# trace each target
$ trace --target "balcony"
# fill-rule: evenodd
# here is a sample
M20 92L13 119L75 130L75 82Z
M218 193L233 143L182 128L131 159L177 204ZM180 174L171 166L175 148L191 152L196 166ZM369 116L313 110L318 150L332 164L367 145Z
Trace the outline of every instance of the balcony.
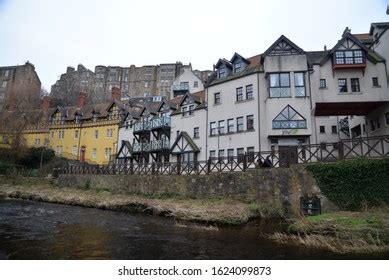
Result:
M147 143L134 143L132 147L133 149L133 153L150 152L151 148L151 144L146 142Z
M173 85L172 88L173 92L180 92L185 93L189 91L189 84L187 83L183 83L179 85Z
M160 151L170 150L170 141L168 140L156 140L151 142L151 151L157 152Z
M152 122L152 126L151 129L153 130L164 129L169 128L169 130L171 125L171 121L170 117L161 117L159 118L154 119L150 122Z
M152 123L149 121L142 121L140 122L136 122L134 125L134 133L146 133L150 131L152 126Z

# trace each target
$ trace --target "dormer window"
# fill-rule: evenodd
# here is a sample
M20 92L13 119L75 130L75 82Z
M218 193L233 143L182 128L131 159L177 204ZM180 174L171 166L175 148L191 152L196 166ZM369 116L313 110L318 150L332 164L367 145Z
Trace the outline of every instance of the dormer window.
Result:
M340 51L336 51L335 54L335 64L363 64L364 62L364 58L363 51L361 50L348 50L344 51L342 50Z
M75 119L75 123L78 124L80 123L80 119L81 119L79 115L76 115Z
M92 118L93 122L96 122L98 118L97 114L95 113L94 113Z
M112 112L109 112L108 115L108 120L112 120Z
M238 73L242 71L241 61L239 61L235 63L234 66L234 73Z
M219 76L217 77L221 78L224 78L226 75L226 71L225 67L221 67L220 69L219 67L218 73L219 71Z

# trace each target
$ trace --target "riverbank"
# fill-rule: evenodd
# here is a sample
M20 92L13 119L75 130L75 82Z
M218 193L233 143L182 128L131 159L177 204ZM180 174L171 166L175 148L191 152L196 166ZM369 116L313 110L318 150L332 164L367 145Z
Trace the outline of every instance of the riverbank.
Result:
M293 221L289 221L289 225L287 231L283 233L280 232L269 235L267 237L281 244L296 244L306 246L311 248L324 249L337 253L344 254L354 253L363 254L377 254L389 252L389 208L387 207L376 208L363 212L350 212L342 211L297 219Z
M192 222L213 225L242 225L247 223L252 220L267 217L276 217L280 215L277 209L265 208L260 205L253 203L250 204L235 200L229 199L193 199L178 197L147 197L139 195L118 194L114 194L106 190L98 191L90 189L85 185L85 189L57 187L54 180L30 178L9 179L10 178L0 178L0 197L7 198L22 199L88 207L120 211L150 213L150 214L172 218L178 221Z

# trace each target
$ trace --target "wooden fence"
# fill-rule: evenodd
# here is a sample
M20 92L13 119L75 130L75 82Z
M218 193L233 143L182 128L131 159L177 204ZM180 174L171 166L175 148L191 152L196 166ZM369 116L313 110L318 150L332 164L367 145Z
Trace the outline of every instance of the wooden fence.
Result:
M87 165L71 166L59 169L58 172L62 174L129 174L146 175L163 174L167 175L174 174L182 175L197 174L207 174L211 172L222 172L245 171L251 169L262 167L266 160L270 161L271 167L288 167L292 164L302 164L320 162L333 162L358 158L389 158L389 135L366 138L358 138L332 143L293 146L289 147L280 147L271 151L262 151L254 153L248 153L238 156L214 158L210 158L205 161L199 161L187 163L183 162L151 163L140 164L135 162L130 162L122 164L98 165Z

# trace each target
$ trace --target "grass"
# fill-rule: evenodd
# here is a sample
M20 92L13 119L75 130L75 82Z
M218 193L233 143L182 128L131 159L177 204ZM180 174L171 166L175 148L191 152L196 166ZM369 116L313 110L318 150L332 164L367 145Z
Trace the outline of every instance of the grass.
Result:
M178 221L185 221L211 225L240 225L245 224L251 220L259 218L263 215L267 215L279 213L278 210L263 205L251 204L240 201L229 199L212 198L208 199L195 199L172 196L145 196L137 194L130 195L126 194L113 194L106 189L97 190L92 190L86 186L83 188L61 188L49 181L22 181L25 185L7 183L2 185L0 179L0 196L11 198L17 198L90 207L122 211L141 212L173 218Z
M290 222L286 232L282 233L274 233L268 237L280 243L297 243L302 245L330 250L339 253L362 253L385 252L389 252L389 209L386 205L381 207L369 209L362 212L349 212L343 211L323 214L317 216L301 217L301 218Z

